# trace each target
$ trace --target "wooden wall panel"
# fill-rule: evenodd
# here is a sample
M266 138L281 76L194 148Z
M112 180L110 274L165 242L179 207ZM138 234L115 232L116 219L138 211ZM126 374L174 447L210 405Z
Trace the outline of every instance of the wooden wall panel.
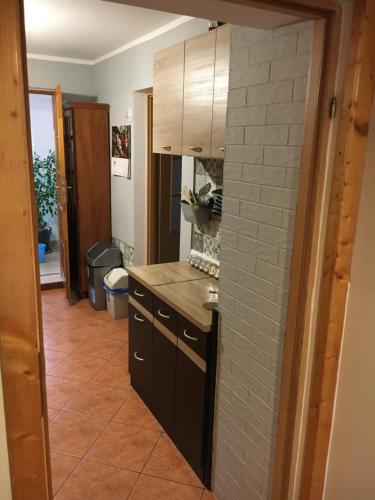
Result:
M41 309L40 299L39 268L37 260L37 220L31 162L31 142L29 130L28 93L22 0L1 0L0 5L0 66L1 82L0 105L0 197L1 201L0 220L1 233L0 248L0 350L5 412L13 497L22 500L44 500L52 497L47 454L48 447L47 412L45 403L44 366L39 360L42 356Z
M315 500L321 498L324 486L326 462L331 431L334 401L346 303L346 299L350 274L363 170L374 89L375 65L375 3L371 0L356 0L354 7L354 15L349 57L347 66L345 90L340 117L338 146L336 154L333 182L331 189L321 286L319 296L318 317L310 399L305 448L301 494L301 500Z

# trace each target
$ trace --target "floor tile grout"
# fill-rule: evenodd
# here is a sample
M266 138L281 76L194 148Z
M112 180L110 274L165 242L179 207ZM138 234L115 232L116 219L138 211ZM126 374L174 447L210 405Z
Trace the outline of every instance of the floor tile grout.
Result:
M66 356L56 363L52 363L46 375L59 380L79 383L83 385L72 397L68 394L66 402L59 408L49 407L57 412L49 422L50 426L61 414L71 414L103 421L103 427L92 442L81 456L74 455L51 447L51 452L76 459L77 463L64 479L57 489L54 497L59 494L64 486L70 481L73 474L82 463L90 462L137 474L136 478L126 498L130 498L141 477L148 477L196 489L201 489L200 500L202 500L205 489L203 485L199 486L190 482L179 481L156 474L151 474L144 472L153 454L165 431L133 424L134 418L124 410L125 421L117 420L117 416L128 401L130 394L136 394L125 377L124 382L116 385L110 383L96 382L95 378L112 363L121 363L125 357L125 371L127 366L125 350L128 344L128 330L126 322L116 325L111 324L112 320L102 317L95 317L90 308L82 300L73 310L62 306L63 314L66 318L66 322L55 329L51 328L49 333L44 336L47 351L57 352ZM102 461L90 458L88 455L112 424L117 424L159 434L156 440L144 461L141 470L133 470L128 467L114 465L105 461L107 457ZM105 389L124 391L114 396L113 402L119 396L121 402L109 417L98 416L93 413L87 413L83 410L76 410L68 408L75 400L79 400L79 396L90 387L95 385ZM78 357L100 360L105 362L86 380L79 379L66 376L56 375L50 372L66 362L69 357L73 357L74 353ZM72 351L68 353L53 348L53 337L57 332L57 336L71 335L73 329L80 329L79 323L85 321L87 312L91 323L86 325L85 338L75 346ZM79 352L83 345L93 340L102 340L108 340L109 346L121 343L107 359ZM55 293L52 302L43 311L43 323L48 324L48 315L52 323L56 314L62 315L60 307L62 294ZM99 328L109 327L115 329L107 334L101 331L90 332L91 327L94 331L98 326L98 322L102 323ZM105 382L113 372L109 371L104 377ZM72 321L68 319L69 312L73 312ZM66 391L62 391L60 399L65 398ZM125 340L118 338L124 333ZM115 373L118 368L115 364L113 368ZM92 405L96 404L94 390L94 399ZM59 391L59 383L55 387ZM132 396L128 402L131 405ZM130 417L129 423L125 420ZM89 367L86 371L90 371ZM89 398L93 396L89 394ZM90 408L90 404L86 408Z

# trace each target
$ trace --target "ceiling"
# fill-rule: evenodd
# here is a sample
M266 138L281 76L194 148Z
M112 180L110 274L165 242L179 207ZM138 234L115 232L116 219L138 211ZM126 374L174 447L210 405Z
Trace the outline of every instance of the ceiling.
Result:
M151 39L190 20L186 15L207 19L217 19L235 24L241 24L262 29L269 29L293 22L296 18L283 14L220 0L189 0L185 2L177 0L24 0L27 51L29 57L93 64L144 41ZM141 7L151 7L156 10Z
M148 37L157 30L165 31L185 22L190 19L178 14L174 14L115 3L104 2L100 0L24 0L27 52L33 54L63 58L78 59L88 63L127 46L144 37Z

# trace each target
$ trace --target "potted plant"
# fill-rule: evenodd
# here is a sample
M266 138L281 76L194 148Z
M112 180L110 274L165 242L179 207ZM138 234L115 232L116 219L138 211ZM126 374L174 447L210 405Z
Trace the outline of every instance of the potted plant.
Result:
M55 152L50 150L45 158L41 158L35 151L33 154L33 164L36 198L38 214L38 223L39 233L38 237L39 243L45 243L47 252L49 250L49 246L52 229L51 227L47 225L46 218L48 216L54 217L57 213L56 180L56 161Z

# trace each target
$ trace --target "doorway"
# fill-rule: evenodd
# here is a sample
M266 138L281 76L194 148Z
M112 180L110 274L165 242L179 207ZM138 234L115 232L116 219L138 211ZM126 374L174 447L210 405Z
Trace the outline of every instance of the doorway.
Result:
M29 101L33 168L38 219L38 254L40 266L40 280L42 287L62 287L62 278L60 252L60 226L57 195L56 168L56 134L54 122L54 103L53 92L30 90L29 95Z

